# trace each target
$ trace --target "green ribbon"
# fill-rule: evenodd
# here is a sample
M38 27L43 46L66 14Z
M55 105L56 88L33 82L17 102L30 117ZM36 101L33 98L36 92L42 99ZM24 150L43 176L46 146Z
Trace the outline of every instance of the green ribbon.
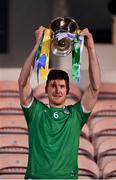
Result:
M36 60L38 60L40 56L42 47L43 37L43 35L40 39L38 47L36 54Z
M79 37L78 37L74 39L73 42L72 58L72 79L75 80L79 80L80 76L80 62L81 48L81 39L80 41Z
M41 37L39 42L38 47L36 52L36 56L35 60L34 69L33 71L37 73L37 79L39 83L38 77L39 69L39 68L37 64L39 64L37 62L40 56L42 47L43 37Z
M42 47L43 37L43 35L40 39L37 50L36 55L34 68L34 72L37 72L38 75L39 66L38 68L38 63L37 62L40 57Z

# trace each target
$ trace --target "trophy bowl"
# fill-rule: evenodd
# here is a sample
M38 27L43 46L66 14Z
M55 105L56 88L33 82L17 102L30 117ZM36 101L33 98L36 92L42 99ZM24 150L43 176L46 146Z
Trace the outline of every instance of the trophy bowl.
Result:
M65 37L60 40L58 40L57 34L60 33L75 33L76 30L80 28L79 27L75 20L69 17L58 17L54 19L51 22L50 27L53 32L53 34L51 46L51 51L52 51L54 55L63 57L69 55L72 50L72 42L70 38L66 37Z

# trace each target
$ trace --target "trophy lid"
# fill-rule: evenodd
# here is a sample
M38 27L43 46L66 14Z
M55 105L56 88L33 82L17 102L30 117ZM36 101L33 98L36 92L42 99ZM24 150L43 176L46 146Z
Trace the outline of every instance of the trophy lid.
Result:
M67 32L74 33L76 29L77 30L79 27L79 26L75 20L69 17L58 17L54 19L51 21L50 27L54 33L63 32Z

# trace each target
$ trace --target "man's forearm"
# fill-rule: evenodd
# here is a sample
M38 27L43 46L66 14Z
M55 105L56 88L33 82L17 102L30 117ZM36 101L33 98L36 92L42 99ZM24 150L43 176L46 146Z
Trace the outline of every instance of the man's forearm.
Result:
M97 92L99 91L101 80L100 69L98 60L96 55L94 43L93 37L92 35L86 27L85 29L81 31L80 35L84 36L84 40L85 44L86 47L88 52L89 66L89 70L90 86L91 90L96 93Z
M20 85L25 86L26 82L27 84L28 79L30 76L31 70L34 65L36 56L37 46L36 44L33 49L27 58L24 64L20 74L19 81Z
M36 42L34 47L30 54L27 58L23 67L20 74L19 81L19 85L24 87L28 82L30 76L31 70L34 66L36 55L36 53L41 36L42 38L43 33L46 28L42 26L40 26L35 32Z
M97 58L94 46L92 47L94 48L88 48L89 63L89 71L90 85L92 89L94 92L98 92L100 87L101 80L101 76L99 63Z

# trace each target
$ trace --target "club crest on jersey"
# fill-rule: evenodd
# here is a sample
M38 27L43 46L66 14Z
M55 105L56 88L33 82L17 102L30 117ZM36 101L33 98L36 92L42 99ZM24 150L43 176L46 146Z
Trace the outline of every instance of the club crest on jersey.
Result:
M69 110L66 108L64 108L64 113L68 115L69 114Z

